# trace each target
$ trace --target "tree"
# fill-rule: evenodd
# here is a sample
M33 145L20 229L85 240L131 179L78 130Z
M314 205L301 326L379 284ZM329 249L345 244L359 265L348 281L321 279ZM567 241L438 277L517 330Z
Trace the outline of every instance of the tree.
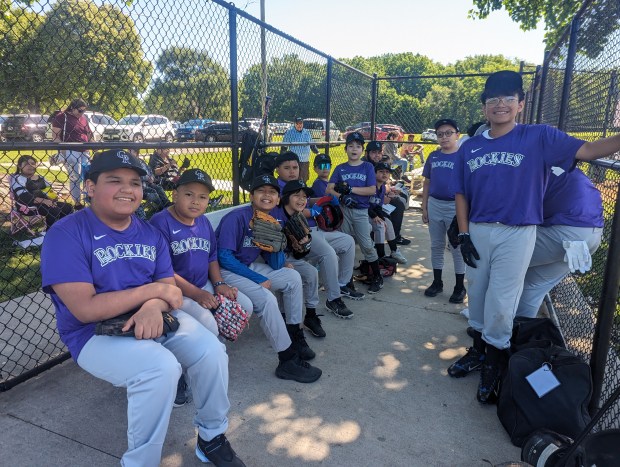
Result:
M11 28L19 39L19 45L12 49L4 58L2 73L9 77L7 93L13 100L32 112L47 111L64 106L72 98L78 96L84 98L92 108L106 112L118 117L130 111L140 110L139 95L146 90L152 74L152 65L144 57L139 36L132 20L118 8L107 4L97 6L94 2L79 0L61 0L41 17L40 25L32 22L27 30L32 29L32 33L19 30L24 20L18 15ZM33 14L20 9L20 15ZM3 108L8 104L1 102Z
M145 105L149 112L162 113L175 120L185 121L194 118L210 118L216 120L230 120L230 78L228 72L205 52L185 47L170 47L162 52L156 62L156 67L159 76L155 80L145 100Z
M491 12L498 10L505 9L513 20L525 31L535 29L539 21L543 19L545 23L545 41L549 49L556 44L562 37L573 18L583 4L583 0L472 0L475 8L469 11L470 17L482 19L487 18ZM590 57L596 57L604 48L610 35L620 27L620 6L617 0L594 0L586 13L588 21L583 25L583 29L578 42L578 51Z

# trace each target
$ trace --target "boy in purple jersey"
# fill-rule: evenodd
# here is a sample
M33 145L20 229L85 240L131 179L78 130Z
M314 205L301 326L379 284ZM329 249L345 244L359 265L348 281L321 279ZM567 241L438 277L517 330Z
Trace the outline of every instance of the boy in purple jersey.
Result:
M243 309L251 314L253 308L251 302L245 295L238 293L237 289L227 285L222 279L217 256L217 240L210 222L204 214L208 206L210 193L214 190L210 176L199 169L189 169L182 174L172 194L174 204L151 218L150 223L161 231L169 247L176 283L183 293L183 303L180 308L198 321L215 335L219 335L218 327L212 312L220 305L214 294L218 293L232 300L237 300ZM188 400L184 375L182 375L177 386L177 395L174 403L175 407L182 406Z
M254 314L259 317L261 326L273 349L278 352L279 364L275 371L277 378L293 380L304 383L311 383L319 379L322 374L321 370L308 364L306 360L314 359L315 353L308 346L301 327L303 303L302 280L298 272L293 269L281 266L284 262L284 253L266 253L253 244L253 234L250 225L255 209L268 213L276 207L279 201L279 187L276 179L268 174L254 179L250 188L251 205L239 207L224 216L216 230L218 241L218 259L222 269L221 273L224 281L249 297L254 307ZM281 293L286 322L283 319L274 293ZM276 269L258 260L261 258L271 264L279 263L280 268ZM269 256L278 255L277 262Z
M318 178L313 183L312 187L315 197L319 198L325 196L325 192L328 183L331 170L331 164L332 164L330 156L325 154L319 154L315 157L313 166Z
M321 281L324 285L327 293L326 308L339 318L351 319L354 315L343 302L341 297L344 296L353 300L360 300L364 298L364 294L357 292L351 282L355 257L355 244L353 239L350 235L338 231L326 232L319 229L313 217L320 214L322 207L313 205L318 198L310 198L307 207L303 212L312 231L313 241L312 248L306 259L317 264L321 275ZM282 194L282 190L285 184L299 179L299 170L295 160L290 160L297 156L293 153L283 153L277 160L278 183ZM303 322L314 335L321 338L324 332L311 316L311 319Z
M553 167L546 190L543 203L543 224L537 227L536 242L533 254L525 277L523 290L517 310L516 315L526 317L536 317L544 296L570 272L578 270L583 273L591 268L591 256L600 246L604 222L602 201L600 193L587 176L579 169L566 172Z
M460 233L461 251L468 270L470 324L475 330L474 344L465 355L447 370L452 377L464 376L472 370L482 368L477 396L481 403L494 402L502 369L510 343L513 321L536 240L536 225L543 223L543 193L553 166L568 172L574 168L575 160L592 160L614 153L620 149L620 135L591 142L583 142L547 125L517 125L516 116L524 107L524 97L521 75L512 71L500 71L489 76L480 100L491 129L464 142L458 151L455 169L456 210Z
M425 178L423 185L422 202L422 222L429 224L429 231L431 242L431 260L433 271L433 282L424 292L425 296L434 297L443 291L442 274L447 231L455 215L455 195L452 184L456 155L459 145L459 131L457 123L451 119L440 119L434 125L436 131L440 149L432 152L425 163L422 174ZM449 303L462 303L466 295L464 280L466 268L459 247L450 249L453 258L456 280L456 284L452 294L449 299Z
M370 235L371 229L368 219L369 198L376 193L376 179L373 165L368 162L361 160L364 146L364 139L360 132L352 132L347 135L345 148L348 158L348 162L338 165L332 174L326 192L335 196L339 196L344 218L341 230L354 238L359 246L365 258L369 263L372 273L371 281L368 292L372 294L378 293L383 286L383 279L380 273L377 253Z
M406 264L407 260L398 250L393 224L389 217L383 210L383 205L389 200L386 194L386 183L390 180L390 176L392 172L391 165L387 162L379 162L374 166L376 177L376 191L375 195L371 196L369 202L368 214L374 236L375 247L379 258L385 257L385 242L387 241L391 251L390 257L402 264Z
M223 344L188 314L178 310L172 312L181 325L175 333L163 334L162 312L177 309L182 303L182 292L175 284L171 261L164 238L156 229L133 215L142 198L141 177L145 172L136 158L121 150L109 150L94 156L85 186L92 206L56 223L46 234L42 252L42 282L45 291L49 293L56 308L58 332L79 366L95 376L127 389L128 409L128 448L120 462L126 466L159 465L177 384L183 367L187 372L197 412L194 420L198 428L197 456L204 462L211 462L218 466L245 466L235 454L224 434L228 425L227 415L230 405L227 395L228 375L228 359ZM132 311L137 310L126 323L122 331L133 329L135 337L95 335L95 323Z

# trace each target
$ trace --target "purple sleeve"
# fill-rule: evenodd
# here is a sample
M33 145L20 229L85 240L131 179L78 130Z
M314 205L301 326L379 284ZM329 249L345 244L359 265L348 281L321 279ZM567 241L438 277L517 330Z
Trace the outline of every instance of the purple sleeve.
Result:
M238 241L243 238L244 233L242 223L239 221L240 217L233 211L221 219L217 229L218 236L217 237L217 248L230 250L233 252L238 252L239 248Z
M424 165L422 173L422 176L428 179L432 178L431 177L431 160L432 154L427 157L427 158Z
M367 174L367 182L366 186L376 186L376 176L375 172L374 167L371 163L367 162L364 162Z
M541 142L545 159L549 166L557 166L569 171L575 167L575 156L580 147L586 142L569 135L553 127L542 125L543 129L541 133Z
M42 284L45 292L49 293L53 291L48 287L56 284L74 282L83 282L93 284L94 280L89 262L90 252L86 253L77 229L65 228L68 223L64 222L61 224L57 223L47 231L41 253L41 262ZM75 225L71 223L68 227Z

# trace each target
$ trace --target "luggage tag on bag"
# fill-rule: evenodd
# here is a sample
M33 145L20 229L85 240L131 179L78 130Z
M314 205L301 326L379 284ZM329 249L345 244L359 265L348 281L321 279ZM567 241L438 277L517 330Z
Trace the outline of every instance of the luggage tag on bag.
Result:
M543 363L542 367L527 376L526 379L540 399L541 398L548 393L559 386L561 384L553 373L551 364L547 363Z

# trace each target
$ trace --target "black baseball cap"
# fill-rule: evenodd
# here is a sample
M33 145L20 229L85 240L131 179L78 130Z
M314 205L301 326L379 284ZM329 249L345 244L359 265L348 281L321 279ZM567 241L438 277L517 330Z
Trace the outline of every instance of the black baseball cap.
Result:
M455 120L451 119L441 119L437 121L436 121L434 125L435 130L444 125L447 125L451 126L458 132L460 131L458 125Z
M366 152L368 153L372 151L382 151L382 143L378 141L374 141L374 140L368 143L366 147Z
M293 180L286 183L282 189L282 196L289 194L297 192L303 190L308 197L311 197L314 193L313 189L307 186L303 180Z
M200 183L207 187L210 192L215 191L211 178L208 174L200 169L195 168L187 170L181 175L176 185L177 188L182 185L193 183Z
M276 178L270 175L265 174L258 177L254 178L250 187L250 194L256 189L263 186L267 185L271 186L276 189L279 194L280 190L280 186L279 186Z
M304 119L300 117L295 117L294 120L295 123L303 122Z
M295 153L291 151L287 151L285 152L277 155L276 160L276 167L278 167L285 162L292 161L297 161L299 164L299 156Z
M360 142L363 146L365 142L364 138L362 134L356 131L349 133L346 137L346 145L354 141L356 141Z
M140 176L145 176L147 173L143 167L139 159L132 155L128 152L123 150L106 150L94 155L92 160L88 174L88 178L92 180L95 175L121 168L127 168L135 170Z
M502 70L492 74L487 78L484 89L484 94L489 97L504 95L512 95L523 92L523 80L521 75L515 71L507 70Z
M390 172L391 173L392 171L391 166L388 162L384 162L383 161L376 163L374 168L376 172L380 170L386 170Z
M331 164L332 162L330 156L325 154L319 154L315 157L314 161L314 165L315 167L319 165L320 164Z

